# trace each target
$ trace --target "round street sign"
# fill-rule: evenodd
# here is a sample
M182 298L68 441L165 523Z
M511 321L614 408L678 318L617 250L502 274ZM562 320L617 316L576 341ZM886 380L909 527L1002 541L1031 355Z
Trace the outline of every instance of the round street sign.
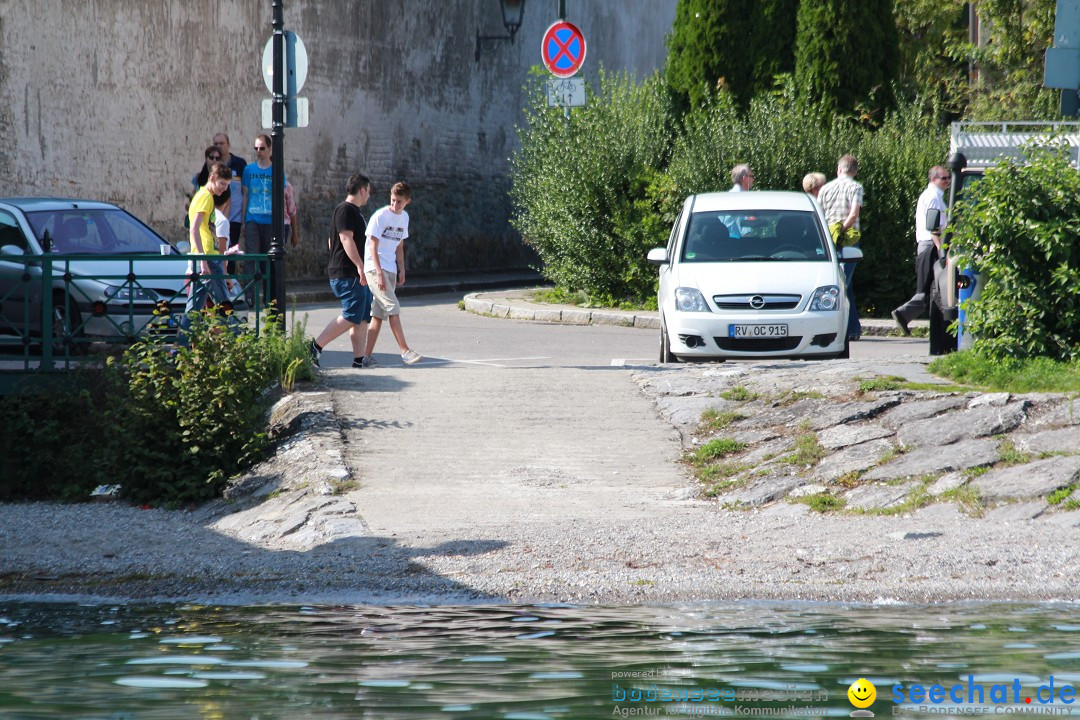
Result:
M569 78L579 71L584 61L586 53L586 44L584 36L576 26L564 20L559 20L552 24L546 31L543 36L541 49L542 61L549 71L558 78Z
M305 47L301 39L293 31L284 31L284 56L283 61L286 66L283 82L284 94L288 97L295 96L305 83L308 67L308 60ZM269 92L273 92L273 76L274 72L273 61L273 36L271 36L264 47L261 67L264 80Z

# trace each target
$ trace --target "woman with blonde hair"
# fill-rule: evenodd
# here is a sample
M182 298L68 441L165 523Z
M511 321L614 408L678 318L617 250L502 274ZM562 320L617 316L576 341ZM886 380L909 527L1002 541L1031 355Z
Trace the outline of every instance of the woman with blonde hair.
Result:
M805 192L816 198L822 186L826 183L827 179L824 173L816 172L810 172L802 179L802 186Z

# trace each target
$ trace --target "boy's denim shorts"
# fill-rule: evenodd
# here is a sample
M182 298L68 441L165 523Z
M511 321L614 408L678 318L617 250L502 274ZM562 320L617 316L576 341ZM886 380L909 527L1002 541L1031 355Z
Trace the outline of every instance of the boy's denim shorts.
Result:
M356 324L370 321L372 296L370 290L365 286L361 284L359 278L339 279L331 278L329 282L332 290L336 297L342 302L342 317L351 323Z

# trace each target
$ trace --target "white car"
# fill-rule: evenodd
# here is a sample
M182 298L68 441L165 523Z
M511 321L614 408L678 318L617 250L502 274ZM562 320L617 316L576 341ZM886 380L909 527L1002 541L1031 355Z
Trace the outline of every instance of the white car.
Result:
M831 241L820 205L805 192L712 192L688 197L674 225L666 248L655 248L648 253L648 261L659 266L660 362L776 357L846 358L849 352L846 330L849 315L842 262L855 262L863 256L857 248L844 248L839 254Z

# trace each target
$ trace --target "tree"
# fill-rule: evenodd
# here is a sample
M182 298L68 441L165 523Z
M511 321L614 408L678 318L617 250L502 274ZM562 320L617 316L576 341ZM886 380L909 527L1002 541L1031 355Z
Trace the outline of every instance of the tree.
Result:
M961 43L953 50L954 54L974 63L977 73L969 88L968 115L974 119L987 120L1030 119L1052 119L1058 116L1058 92L1043 88L1044 53L1053 40L1056 0L980 0L975 4L980 26L980 42L976 45Z
M892 85L896 79L899 65L898 38L892 0L802 0L798 7L795 63L796 85L812 99L820 103L826 112L855 114L865 120L880 120L881 112L894 104Z
M795 36L795 15L799 0L679 0L672 32L668 39L667 82L686 107L699 107L709 90L720 86L731 91L740 106L745 107L754 95L773 86L775 75L794 71L793 52Z
M961 117L965 111L968 86L968 64L957 50L965 44L968 36L968 3L964 0L905 0L895 4L895 14L900 50L899 86L907 95L920 102L927 112L941 121L947 121Z

